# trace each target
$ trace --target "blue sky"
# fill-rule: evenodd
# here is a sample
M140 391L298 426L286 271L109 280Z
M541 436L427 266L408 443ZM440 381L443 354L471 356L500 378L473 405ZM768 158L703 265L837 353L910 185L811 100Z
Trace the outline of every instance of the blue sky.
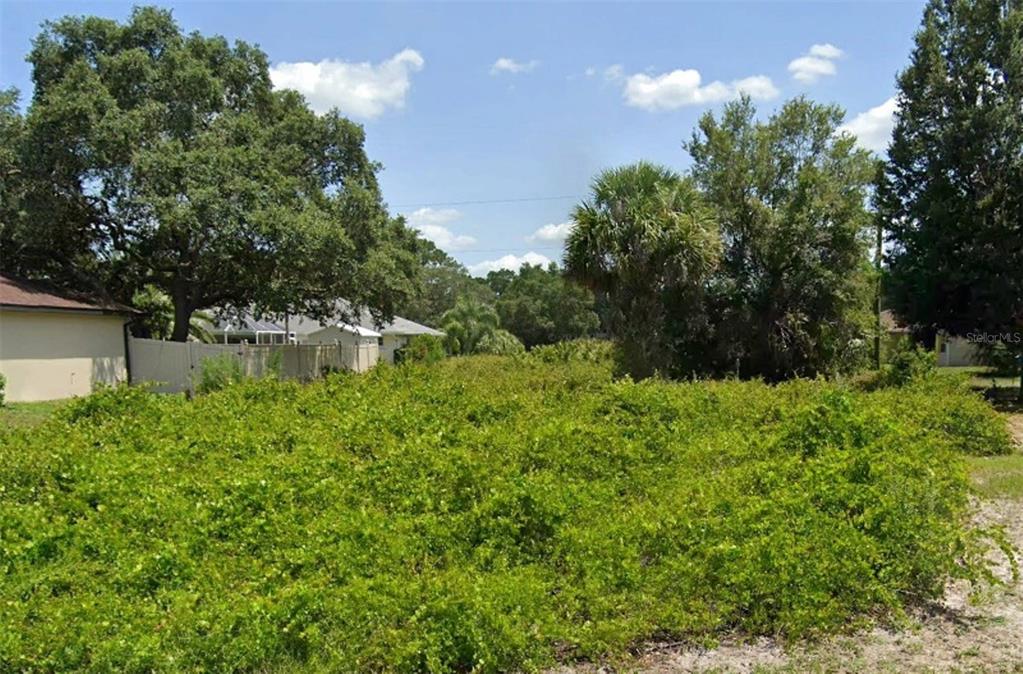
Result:
M740 90L752 94L765 115L796 94L845 107L848 123L867 148L882 150L894 110L895 74L906 65L923 2L598 4L302 3L184 2L168 4L182 28L256 43L269 55L275 84L301 89L316 109L335 106L366 127L368 154L385 166L380 178L386 202L476 273L529 260L558 259L571 207L586 194L591 177L603 168L647 158L683 171L689 162L680 145L705 110L717 110ZM132 5L114 2L3 2L0 7L0 86L17 86L27 99L31 92L30 71L23 59L42 21L68 14L92 14L124 20Z

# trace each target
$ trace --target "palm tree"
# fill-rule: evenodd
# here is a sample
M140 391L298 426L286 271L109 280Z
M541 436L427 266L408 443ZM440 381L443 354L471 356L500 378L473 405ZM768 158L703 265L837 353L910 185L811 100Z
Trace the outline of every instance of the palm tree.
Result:
M642 162L602 172L593 182L591 198L576 207L573 213L574 226L566 242L565 264L568 275L587 285L609 305L608 328L621 345L627 371L640 378L676 366L678 345L692 340L694 312L702 310L697 299L704 283L719 261L722 247L715 218L691 181L664 167Z
M494 308L470 298L463 298L458 300L455 306L444 314L442 318L442 328L447 333L446 344L449 352L456 355L460 354L464 355L476 352L481 340L497 331L499 327L499 318Z

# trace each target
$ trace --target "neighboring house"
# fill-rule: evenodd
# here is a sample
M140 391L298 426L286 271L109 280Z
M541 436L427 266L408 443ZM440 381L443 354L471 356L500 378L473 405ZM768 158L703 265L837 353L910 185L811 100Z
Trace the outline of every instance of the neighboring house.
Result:
M0 275L0 371L6 378L6 400L15 402L59 399L90 394L97 385L111 385L128 380L125 326L135 312L127 307L55 291L42 284Z
M220 318L209 331L213 337L215 343L234 344L245 342L252 344L284 344L289 342L286 330L278 324L271 321L257 319L248 313L240 316L231 316Z
M939 334L936 339L937 362L938 366L970 366L982 364L981 353L977 345L961 337L949 337L943 334Z
M981 364L980 351L976 345L961 337L950 337L940 332L936 338L935 348L938 366L946 367L967 366ZM911 331L890 310L882 311L881 318L882 326L887 336L885 349L893 349L901 342L911 342Z
M410 338L419 335L427 335L443 337L445 333L396 315L391 321L378 324L367 310L360 314L357 322L325 324L304 316L290 317L288 321L289 328L298 344L323 344L338 341L375 339L379 346L380 358L389 363L394 363L394 352L407 344Z

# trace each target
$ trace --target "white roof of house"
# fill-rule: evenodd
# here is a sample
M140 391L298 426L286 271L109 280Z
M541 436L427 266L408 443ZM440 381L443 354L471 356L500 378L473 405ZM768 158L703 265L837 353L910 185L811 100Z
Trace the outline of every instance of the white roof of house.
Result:
M383 335L375 331L360 325L353 325L345 323L338 323L337 327L343 331L354 334L361 337L374 338L379 338Z
M363 311L358 316L354 316L355 320L345 325L360 327L374 334L366 336L396 335L405 336L422 335L445 336L443 332L399 316L394 316L390 322L376 323L369 311ZM306 316L291 316L288 321L289 330L299 336L309 335L332 325L341 325L329 321L325 324Z

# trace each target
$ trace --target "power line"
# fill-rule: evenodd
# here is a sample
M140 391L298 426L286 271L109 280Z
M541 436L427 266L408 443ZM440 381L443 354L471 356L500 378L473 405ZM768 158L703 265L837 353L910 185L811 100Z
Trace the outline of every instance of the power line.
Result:
M565 200L570 199L574 200L579 198L578 195L564 195L560 196L499 199L458 201L399 204L391 206L395 208L430 207L434 206L451 206L507 203L536 202L546 201Z
M561 245L525 245L521 248L515 249L464 249L466 250L458 249L449 253L505 253L509 255L516 255L515 251L520 251L524 248L529 250L526 252L547 251L562 251L566 249Z

